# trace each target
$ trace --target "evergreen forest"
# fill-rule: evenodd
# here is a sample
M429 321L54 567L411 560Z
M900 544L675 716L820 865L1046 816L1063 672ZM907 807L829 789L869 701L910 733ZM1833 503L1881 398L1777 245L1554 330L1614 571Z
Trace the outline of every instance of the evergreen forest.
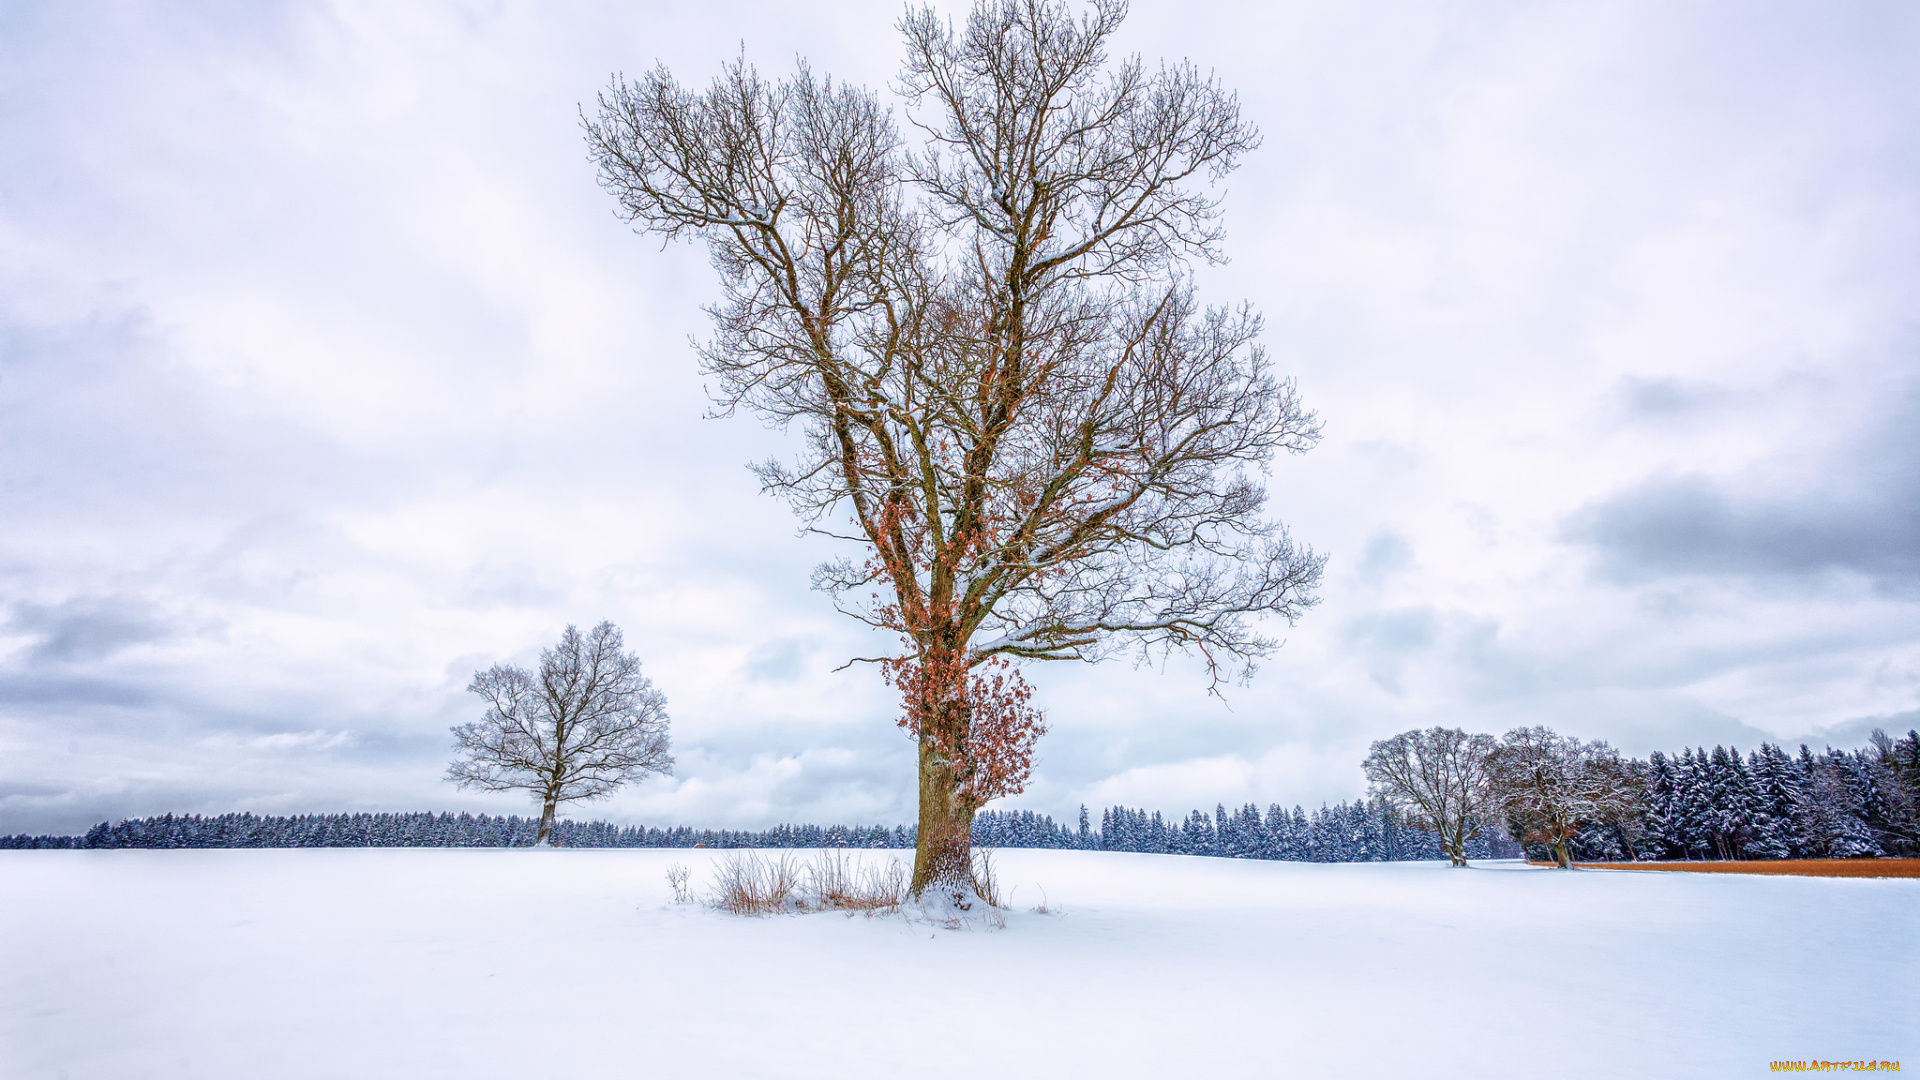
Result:
M1583 824L1572 844L1578 861L1904 857L1920 856L1920 732L1895 740L1881 736L1866 750L1787 753L1771 743L1745 755L1718 745L1628 761L1637 789L1628 811ZM1247 804L1236 810L1193 811L1182 819L1118 805L1102 811L1096 829L1085 806L1071 826L1027 810L983 810L973 820L973 844L983 847L1076 849L1312 862L1367 862L1444 859L1436 836L1402 821L1378 798L1305 808ZM368 847L531 847L539 825L535 817L420 812L398 813L164 815L100 823L83 835L0 835L0 849ZM554 846L606 848L913 848L916 837L913 827L782 825L759 831L650 827L564 820L555 827ZM1491 823L1469 844L1469 858L1512 858L1524 849ZM1545 849L1524 852L1544 859Z

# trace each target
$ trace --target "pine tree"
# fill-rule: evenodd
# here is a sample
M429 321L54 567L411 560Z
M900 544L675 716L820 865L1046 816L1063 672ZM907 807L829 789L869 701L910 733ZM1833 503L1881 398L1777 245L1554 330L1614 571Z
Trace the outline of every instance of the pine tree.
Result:
M1297 803L1292 813L1291 859L1295 861L1315 861L1313 830L1309 819L1301 806Z
M1650 753L1645 797L1646 809L1646 838L1640 857L1646 859L1668 859L1684 856L1684 845L1680 839L1678 798L1674 765L1663 752L1657 751Z
M1199 856L1213 855L1217 853L1216 838L1212 820L1200 810L1193 810L1185 821L1181 841L1182 853Z
M1240 846L1240 857L1251 859L1268 859L1268 845L1261 813L1255 804L1247 802L1236 815L1236 831Z
M1692 748L1686 748L1676 763L1674 774L1675 797L1674 802L1676 834L1685 859L1711 858L1713 832L1711 818L1710 789L1705 774L1707 755L1703 748L1697 752Z
M1881 851L1862 815L1862 800L1845 754L1837 750L1831 750L1809 764L1810 780L1805 804L1813 855L1829 858L1850 858L1881 855Z
M1741 858L1746 844L1752 837L1752 819L1757 801L1752 782L1737 751L1730 752L1717 744L1704 769L1704 816L1714 856L1724 860Z
M1287 859L1288 838L1291 831L1291 817L1287 810L1278 803L1271 803L1268 807L1263 820L1264 858L1278 861Z
M1755 798L1752 816L1753 837L1746 850L1749 857L1763 859L1783 859L1792 857L1803 845L1798 824L1799 789L1791 760L1776 746L1762 742L1760 749L1750 757L1749 771L1753 781Z
M1241 850L1241 843L1237 828L1237 821L1228 815L1222 803L1217 803L1214 821L1214 832L1216 837L1214 854L1224 857L1235 858L1244 857Z

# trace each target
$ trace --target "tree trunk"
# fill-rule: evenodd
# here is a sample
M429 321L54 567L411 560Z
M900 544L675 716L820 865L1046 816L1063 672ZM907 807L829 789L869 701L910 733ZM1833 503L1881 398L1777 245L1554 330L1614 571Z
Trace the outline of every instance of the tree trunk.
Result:
M931 739L923 735L919 747L919 814L915 862L910 891L917 897L930 888L950 892L957 898L964 898L973 888L971 856L971 825L975 809L961 791L952 766L936 752Z
M1553 848L1556 860L1560 868L1571 869L1572 863L1568 841L1564 836L1555 840Z
M547 846L550 842L556 816L556 800L549 796L544 802L536 840L536 846Z

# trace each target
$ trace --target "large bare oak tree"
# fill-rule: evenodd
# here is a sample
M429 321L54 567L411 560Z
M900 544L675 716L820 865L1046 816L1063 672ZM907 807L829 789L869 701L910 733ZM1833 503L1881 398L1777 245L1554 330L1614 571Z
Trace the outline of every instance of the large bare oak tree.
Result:
M1415 824L1436 833L1453 867L1466 867L1466 844L1499 813L1488 763L1497 743L1491 736L1435 726L1431 729L1410 731L1373 743L1363 765L1368 780L1393 809L1411 818Z
M611 622L602 622L586 635L570 624L557 645L542 651L538 674L520 667L499 664L476 674L468 689L489 704L483 719L451 728L459 755L447 771L448 780L489 791L522 790L532 793L543 806L536 843L549 843L559 804L607 796L624 783L651 773L671 773L666 698L640 671L640 660L625 651L622 633Z
M971 886L970 822L985 800L1021 790L1042 723L1016 665L1022 660L1099 659L1119 647L1195 650L1219 683L1275 648L1255 623L1261 615L1292 620L1312 604L1323 561L1264 515L1263 472L1275 451L1304 452L1318 440L1319 424L1256 343L1261 321L1250 307L1208 308L1196 302L1189 266L1221 258L1218 200L1208 190L1258 143L1234 96L1187 63L1151 67L1104 51L1126 11L1120 0L1095 0L1083 14L1044 0L982 0L958 29L925 7L900 20L907 55L896 87L906 107L907 136L875 94L810 72L770 81L740 59L704 87L684 87L664 68L610 84L584 126L601 181L637 231L704 242L721 281L711 337L699 350L723 413L744 406L804 435L798 459L758 467L765 490L784 496L813 529L857 543L862 556L823 564L814 579L849 615L902 635L901 654L880 659L905 700L902 723L919 744L919 839L912 888Z
M1511 729L1489 755L1489 767L1494 795L1506 815L1509 832L1517 839L1548 845L1559 867L1572 869L1570 841L1584 822L1608 819L1630 811L1637 798L1638 780L1632 768L1604 741L1584 742L1578 738L1560 735L1545 726Z

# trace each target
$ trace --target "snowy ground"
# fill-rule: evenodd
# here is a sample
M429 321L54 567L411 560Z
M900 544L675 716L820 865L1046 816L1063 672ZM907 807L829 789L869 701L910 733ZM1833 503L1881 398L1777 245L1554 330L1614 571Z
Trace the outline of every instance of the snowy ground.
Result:
M748 919L669 902L668 863L691 863L698 886L717 851L280 850L0 852L0 1077L322 1078L883 1077L1023 1078L1360 1076L1751 1077L1776 1059L1890 1059L1920 1070L1920 881L1543 871L1498 863L1455 872L1437 864L1307 865L1115 854L1004 851L998 861L1015 905L1004 930L953 932L902 919L823 914ZM1035 914L1043 890L1055 914Z

